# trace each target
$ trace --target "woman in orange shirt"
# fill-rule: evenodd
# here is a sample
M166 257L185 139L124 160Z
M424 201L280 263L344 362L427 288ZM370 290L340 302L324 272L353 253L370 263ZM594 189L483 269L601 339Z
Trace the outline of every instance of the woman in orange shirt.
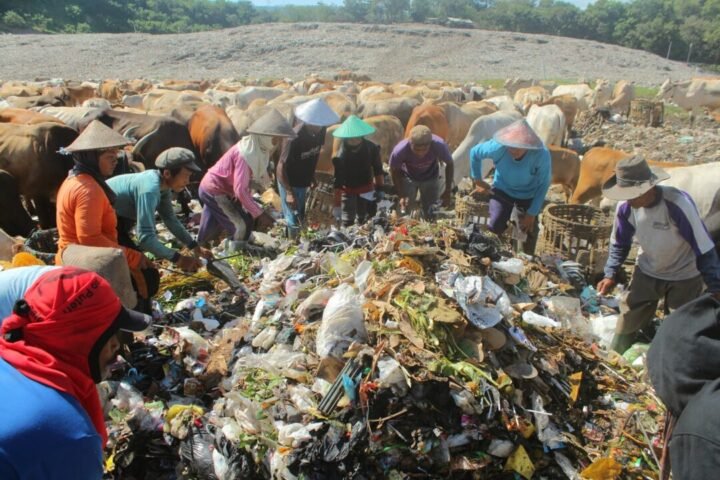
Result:
M133 283L139 297L136 309L149 312L151 308L150 298L157 292L159 285L159 274L152 262L139 251L119 246L117 234L117 217L112 205L116 196L104 180L111 176L116 165L119 148L130 143L127 139L95 119L89 124L79 137L65 150L73 155L75 165L58 191L56 217L59 236L58 253L56 259L56 264L62 264L62 254L69 244L92 246L121 248L124 252L131 272Z

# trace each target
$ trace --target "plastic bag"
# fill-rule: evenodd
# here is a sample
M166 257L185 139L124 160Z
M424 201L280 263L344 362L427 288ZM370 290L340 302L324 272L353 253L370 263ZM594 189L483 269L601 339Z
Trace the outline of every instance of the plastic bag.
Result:
M390 388L395 395L399 397L403 397L407 394L410 384L403 371L400 364L392 357L387 356L380 359L377 364L379 375L379 381L383 387Z
M615 332L616 327L619 317L618 315L610 315L606 316L598 316L590 318L591 332L598 340L599 344L606 348L610 348Z
M465 312L472 324L478 328L483 329L495 326L505 317L509 317L512 313L512 307L511 302L506 292L488 277L469 276L465 278L458 276L454 285L454 296Z
M316 290L301 303L296 309L296 313L302 321L306 322L316 313L324 310L330 298L334 295L333 289L321 288Z
M550 310L560 321L564 328L567 328L579 336L587 340L591 338L591 327L589 321L582 315L580 299L566 296L554 296L547 299L547 304Z
M366 342L368 337L364 322L362 307L363 301L361 297L353 286L347 284L343 284L336 288L335 292L328 302L323 314L322 321L316 337L316 353L321 357L333 356L341 357L353 341Z
M526 311L522 313L522 318L525 323L535 326L542 327L547 327L558 328L562 325L560 323L550 318L543 316L531 311Z
M200 478L208 480L219 480L216 475L212 456L214 441L214 435L204 427L199 427L193 426L190 433L185 440L181 441L179 451L180 457L187 466L191 473Z
M491 263L493 267L503 272L516 275L521 275L524 271L524 263L518 258L511 258L509 259Z
M278 432L278 444L289 447L296 448L313 438L313 432L320 429L325 425L321 422L315 422L305 425L298 423L286 424L282 422L274 422Z

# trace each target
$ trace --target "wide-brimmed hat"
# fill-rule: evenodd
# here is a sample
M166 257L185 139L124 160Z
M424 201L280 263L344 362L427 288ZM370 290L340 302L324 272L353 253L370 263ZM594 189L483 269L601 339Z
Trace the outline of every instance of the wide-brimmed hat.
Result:
M324 100L320 98L316 98L299 105L295 110L295 116L305 123L316 126L325 127L336 124L340 121L340 117L332 110Z
M542 141L525 119L520 119L497 131L493 137L495 141L507 147L524 149L529 150L543 149L544 145Z
M333 131L333 136L342 139L355 138L367 136L375 133L376 129L355 115L351 115L342 123L340 127Z
M98 150L121 147L132 143L129 139L111 129L98 120L95 120L90 123L71 145L67 146L64 150L71 152Z
M604 196L612 200L622 201L634 199L641 196L659 183L670 178L670 175L662 169L657 167L651 168L642 156L638 155L618 161L615 170L615 175L608 180L603 186L602 190Z
M296 133L288 121L276 109L272 109L253 122L247 130L247 133L261 135L279 137L285 137L292 138L296 137Z

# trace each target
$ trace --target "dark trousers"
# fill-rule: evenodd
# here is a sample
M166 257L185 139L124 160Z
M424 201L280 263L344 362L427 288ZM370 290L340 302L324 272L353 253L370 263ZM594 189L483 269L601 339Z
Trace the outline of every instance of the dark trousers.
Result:
M518 199L510 196L501 190L493 188L489 202L489 219L488 226L491 231L498 235L502 235L507 228L513 210L516 206L522 215L525 213L532 203L532 199ZM532 232L527 232L528 238L525 244L525 251L530 254L534 253L539 227L537 218Z
M374 217L377 211L376 201L368 200L356 194L352 194L342 193L341 201L342 211L342 224L346 227L354 224L357 218L357 222L362 225L370 218Z

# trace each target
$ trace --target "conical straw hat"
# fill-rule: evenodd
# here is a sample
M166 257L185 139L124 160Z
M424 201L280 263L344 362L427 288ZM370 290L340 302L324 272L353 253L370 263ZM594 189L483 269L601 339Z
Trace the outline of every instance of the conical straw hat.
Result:
M298 106L295 111L295 116L303 122L311 125L324 127L336 124L340 121L340 117L329 107L325 101L319 98L315 98Z
M94 150L99 150L117 147L121 147L132 143L130 140L108 127L98 120L95 120L91 122L72 144L64 149L69 152L74 152Z
M543 148L544 145L542 141L525 119L520 119L501 129L495 133L494 140L507 147L534 150Z
M247 130L248 133L260 135L292 138L296 137L296 134L289 122L275 109L271 109L271 110L256 120Z
M363 137L375 133L376 129L355 115L352 115L344 121L340 127L333 131L333 136L337 138L354 138Z

